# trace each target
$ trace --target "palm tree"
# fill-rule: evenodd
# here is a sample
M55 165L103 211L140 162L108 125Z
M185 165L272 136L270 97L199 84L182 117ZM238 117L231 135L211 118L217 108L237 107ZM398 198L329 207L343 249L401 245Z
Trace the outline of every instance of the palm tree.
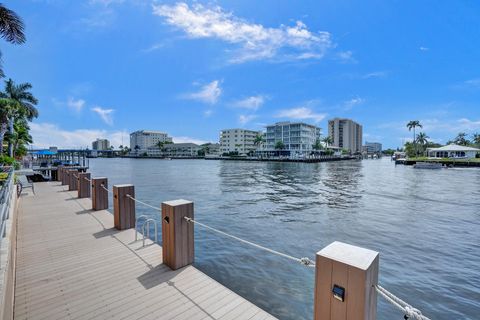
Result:
M38 111L35 106L38 104L38 101L29 90L33 87L30 83L22 83L17 85L12 79L6 80L5 92L0 92L0 98L4 98L12 100L17 102L16 108L12 108L8 118L10 135L14 135L14 126L15 118L22 117L20 118L25 118L29 121L32 121L33 119L38 117ZM9 155L13 157L13 146L10 142L9 147Z
M455 144L466 146L471 143L470 142L466 137L467 137L467 134L463 132L460 132L457 136L454 141Z
M26 38L24 32L24 24L21 18L13 11L7 8L2 4L0 4L0 36L10 43L17 44L21 44L25 42ZM0 77L4 77L3 69L0 64ZM1 51L0 54L1 57Z
M14 124L15 130L15 134L11 137L13 145L14 155L16 156L23 155L18 153L24 153L18 151L22 150L26 151L25 145L27 145L33 142L33 140L29 132L30 127L29 129L28 123L25 119L21 118L16 120Z
M427 133L421 132L417 135L417 137L416 142L418 143L422 146L422 150L425 151L425 146L429 143L428 139L431 138L425 134Z
M472 135L473 141L474 143L478 145L480 145L480 135L479 133L475 133Z
M413 128L413 142L415 155L417 155L416 141L416 137L415 130L417 127L422 128L424 128L423 127L418 120L411 120L413 121L409 121L406 126L410 132Z
M316 139L315 143L312 146L313 149L316 150L321 150L323 147L321 143L320 139Z
M254 145L258 148L264 141L263 135L261 134L257 134L254 140Z
M324 142L326 147L328 148L329 145L333 143L333 142L330 136L327 136L323 138L322 141L323 142Z
M3 152L3 144L5 137L5 135L8 130L8 125L10 120L13 116L15 114L15 110L19 110L20 106L18 102L14 100L6 98L0 98L0 156Z

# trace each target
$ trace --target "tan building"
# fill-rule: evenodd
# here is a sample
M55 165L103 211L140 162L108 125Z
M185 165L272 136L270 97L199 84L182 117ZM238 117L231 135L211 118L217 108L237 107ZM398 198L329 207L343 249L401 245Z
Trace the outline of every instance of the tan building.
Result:
M258 146L255 145L255 139L257 135L262 134L260 131L249 130L243 129L225 129L220 132L220 152L221 154L225 153L236 152L241 155L245 155L249 153L257 150Z
M351 153L357 153L362 151L363 129L361 125L350 119L340 118L335 118L328 121L328 130L329 136L332 141L331 146L341 148L347 150Z

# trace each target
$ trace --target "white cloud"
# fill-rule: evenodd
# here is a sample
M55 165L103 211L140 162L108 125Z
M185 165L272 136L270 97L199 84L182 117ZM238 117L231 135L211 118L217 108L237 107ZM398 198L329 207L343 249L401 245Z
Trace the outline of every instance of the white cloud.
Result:
M479 88L480 88L480 78L474 78L476 79L471 79L464 82L464 84L470 87Z
M99 4L105 6L109 6L115 4L120 4L125 2L125 0L89 0L89 4L94 5Z
M365 101L365 99L358 97L354 97L356 98L353 98L344 102L344 106L346 110L349 110L356 106L364 103Z
M204 111L203 114L205 117L209 117L213 114L213 110L212 109L208 109Z
M98 106L95 107L91 109L91 110L99 115L100 118L107 124L111 126L112 124L113 126L113 115L114 109L105 109Z
M263 95L255 95L257 96L252 96L244 98L245 99L238 100L233 103L233 106L240 108L242 108L256 111L257 110L264 104L267 99L267 97Z
M220 82L217 80L215 80L210 83L205 85L197 92L192 93L184 95L183 97L187 99L197 100L206 103L211 104L215 104L218 100L222 92L222 90L220 86Z
M295 108L280 110L278 114L275 116L278 118L286 118L293 119L306 120L310 119L316 122L318 122L322 120L326 117L326 114L315 113L311 108L303 107L299 107Z
M211 142L206 140L193 138L185 136L178 136L176 137L172 137L173 142L176 143L192 143L199 144L199 145Z
M337 54L338 60L339 60L346 63L355 63L357 62L355 58L353 56L353 52L351 51L342 51Z
M422 51L429 51L429 48L427 47L421 46L418 48Z
M255 115L240 115L238 119L239 123L242 125L244 125L258 117Z
M153 5L153 14L165 18L167 23L182 30L191 38L213 38L221 40L239 47L235 52L230 62L239 63L252 60L270 59L279 56L292 56L297 59L318 59L324 56L327 50L332 46L331 37L328 32L311 32L303 22L299 21L293 26L282 25L277 28L269 28L259 24L251 23L235 16L230 12L226 12L219 6L206 7L200 4L195 4L190 7L184 1L173 5Z
M34 122L30 124L31 130L31 134L34 140L33 147L38 148L47 148L51 146L56 146L60 148L91 148L91 143L98 138L108 138L113 146L117 147L123 143L128 145L129 141L129 133L124 131L109 131L101 129L80 129L69 131L61 129L60 127L54 124L46 123L38 123Z
M71 97L69 97L66 103L67 107L78 113L82 111L85 105L85 100L81 99L77 99L77 100Z
M387 76L387 72L385 71L375 71L377 72L372 72L364 74L362 77L363 79L378 78L383 78Z

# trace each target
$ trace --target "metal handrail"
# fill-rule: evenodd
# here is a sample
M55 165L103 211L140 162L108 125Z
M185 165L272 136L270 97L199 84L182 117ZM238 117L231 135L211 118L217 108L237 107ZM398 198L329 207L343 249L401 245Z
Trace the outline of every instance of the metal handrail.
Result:
M137 237L138 233L138 221L143 218L144 219L148 220L148 216L144 215L140 215L142 216L137 217L135 221L135 241L139 240L138 239ZM143 228L143 225L142 226ZM143 236L143 233L142 234Z
M144 222L144 223L142 227L143 239L142 247L143 246L144 248L145 244L145 240L146 238L150 238L150 224L152 221L154 225L155 235L155 243L158 243L158 236L157 223L154 219L150 218Z

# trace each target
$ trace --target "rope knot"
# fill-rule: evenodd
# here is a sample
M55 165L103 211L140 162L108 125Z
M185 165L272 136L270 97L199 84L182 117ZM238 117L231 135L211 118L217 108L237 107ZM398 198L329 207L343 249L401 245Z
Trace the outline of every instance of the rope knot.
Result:
M312 261L307 257L302 257L301 259L300 257L300 262L302 265L309 266L314 264L313 261Z

